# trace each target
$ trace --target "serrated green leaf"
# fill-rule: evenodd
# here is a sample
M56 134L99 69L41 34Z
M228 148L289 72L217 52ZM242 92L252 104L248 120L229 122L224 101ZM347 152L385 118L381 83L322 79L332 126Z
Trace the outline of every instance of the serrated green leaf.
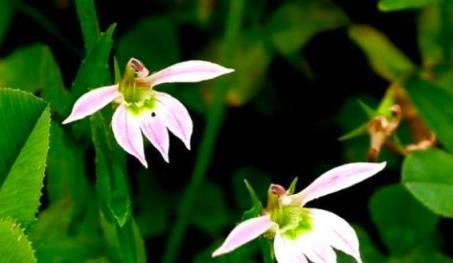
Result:
M88 50L95 44L98 36L99 36L100 32L98 20L96 12L96 8L94 0L76 0L75 3L76 8L79 20L80 23L85 44L85 49Z
M0 218L0 257L2 262L7 263L33 263L37 262L32 245L24 233L19 224L10 218Z
M435 3L441 2L443 0L381 0L378 2L378 6L379 10L384 11L394 11L407 9L414 8L418 8Z
M435 232L439 219L436 215L422 205L401 185L397 184L381 188L370 198L370 210L371 216L380 233L382 239L393 256L401 256L406 254L419 244L421 240L429 239L431 235Z
M96 157L96 190L99 196L100 205L103 210L105 215L108 220L114 219L119 226L124 226L131 214L131 203L128 185L126 169L126 158L125 154L119 147L113 139L113 135L107 121L102 115L102 113L96 113L91 119L91 125L92 139L95 147Z
M391 82L399 82L405 78L416 69L415 65L396 47L391 42L385 35L372 27L361 25L354 25L349 28L349 36L363 51L368 58L369 61L374 70L381 76Z
M453 156L440 150L434 149L430 149L422 152L416 152L408 156L403 163L402 172L402 181L404 185L418 200L437 214L448 217L453 217L453 202L448 201L453 199Z
M406 87L407 92L422 119L434 132L437 136L441 144L442 144L453 154L453 138L452 134L453 130L453 91L449 91L441 88L427 81L417 77L413 77L407 82Z
M278 50L283 54L290 54L295 52L305 45L314 35L322 31L334 29L347 24L348 20L345 14L335 5L329 1L325 0L310 0L306 1L296 1L287 3L279 7L273 14L267 27L267 31L272 41Z
M0 145L2 145L2 151L0 155L0 182L3 182L0 189L0 216L10 216L14 218L25 227L34 220L40 203L41 189L43 185L44 173L49 145L50 115L50 110L46 103L30 94L18 90L8 89L0 89L0 135Z
M67 107L68 99L68 93L64 86L62 76L59 67L54 58L51 51L48 46L41 44L34 44L16 50L4 60L0 61L0 86L16 88L32 92L41 92L42 97L51 103L52 109L62 114Z

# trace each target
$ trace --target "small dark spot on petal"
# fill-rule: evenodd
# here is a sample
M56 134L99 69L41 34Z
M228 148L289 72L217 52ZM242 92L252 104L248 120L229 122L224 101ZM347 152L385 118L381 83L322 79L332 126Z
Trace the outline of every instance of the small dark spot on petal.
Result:
M152 117L155 117L156 115L155 111L154 113L153 111L151 114Z

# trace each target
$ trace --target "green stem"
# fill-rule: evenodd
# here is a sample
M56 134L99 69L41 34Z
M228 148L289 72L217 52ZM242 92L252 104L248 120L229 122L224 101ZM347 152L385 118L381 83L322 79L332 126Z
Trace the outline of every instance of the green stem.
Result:
M180 204L177 211L177 218L168 239L165 252L162 261L164 263L172 263L175 261L181 246L188 224L189 217L192 210L193 204L200 190L200 188L205 178L211 160L212 154L219 129L222 123L226 112L225 105L225 97L228 90L228 86L225 79L221 79L215 90L213 103L208 111L207 120L207 125L197 156L195 167L190 181L183 193ZM223 64L228 65L230 62L235 49L236 40L238 36L240 28L245 0L235 0L230 2L230 7L228 19L226 27L223 54Z

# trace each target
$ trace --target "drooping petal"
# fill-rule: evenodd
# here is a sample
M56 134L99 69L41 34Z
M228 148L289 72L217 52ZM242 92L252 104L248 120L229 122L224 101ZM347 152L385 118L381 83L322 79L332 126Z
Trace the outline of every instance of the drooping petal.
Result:
M276 259L278 263L306 263L308 262L304 255L303 255L301 251L298 251L294 244L292 244L292 241L287 240L279 234L276 234L274 240L274 251Z
M305 245L300 247L302 252L310 261L310 262L317 263L336 263L336 254L332 247L315 242L312 241Z
M94 89L88 92L83 95L76 101L74 105L71 114L62 122L65 124L81 119L96 112L104 107L116 98L120 96L117 85L113 85Z
M190 142L193 129L193 123L190 116L188 111L182 103L173 97L166 93L160 92L156 92L156 98L158 104L156 110L156 114L165 124L170 131L177 137L182 140L186 147L190 150Z
M167 128L165 124L162 120L160 116L154 115L155 113L151 112L147 112L146 115L141 118L141 124L140 126L143 133L146 137L161 154L165 161L169 163L169 137Z
M343 165L330 170L323 174L302 191L289 197L290 203L303 205L312 200L349 187L362 181L374 175L383 170L386 164L385 162L381 163L352 163Z
M192 60L175 64L153 74L148 78L151 80L152 86L155 86L164 83L187 82L197 82L210 79L215 78L222 75L230 73L234 71L233 69L226 68L217 64L205 61L197 60Z
M228 253L232 251L250 241L258 237L275 225L275 223L271 220L269 215L266 215L246 220L243 222L236 226L228 236L224 242L217 250L213 252L212 256L215 257Z
M318 235L324 238L324 242L328 243L335 248L353 257L358 263L362 262L360 255L359 246L359 241L357 236L354 230L345 220L333 213L325 210L310 208L309 212L314 224L313 231Z
M146 168L147 164L145 157L144 151L143 140L140 130L139 123L140 125L140 120L136 117L129 114L125 105L121 104L116 110L112 118L112 127L115 139L122 148L128 153L132 155L138 159Z

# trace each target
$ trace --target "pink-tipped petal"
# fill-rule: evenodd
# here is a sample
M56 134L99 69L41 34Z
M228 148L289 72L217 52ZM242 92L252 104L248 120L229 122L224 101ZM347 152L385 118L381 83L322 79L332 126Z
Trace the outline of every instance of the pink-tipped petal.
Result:
M74 105L71 114L62 122L65 124L81 119L96 112L104 107L116 98L120 96L117 85L113 85L94 89L88 92L83 95L76 101Z
M243 222L236 226L228 236L224 242L217 250L213 252L212 256L215 257L228 253L232 251L250 241L257 238L268 230L276 224L271 220L269 215L266 215L246 220Z
M188 111L181 102L176 99L168 94L161 92L156 92L157 105L156 112L157 116L164 122L169 130L177 137L182 140L186 147L190 150L191 146L190 145L191 137L193 129L193 123L190 116Z
M292 242L294 241L287 240L281 235L280 234L276 234L274 240L274 251L276 259L278 263L308 263L307 259L305 257L302 253L302 252L298 250Z
M357 236L354 230L345 220L333 213L325 210L320 209L316 209L310 208L309 212L314 223L314 232L325 240L323 241L326 242L335 248L353 257L358 263L362 263L359 248L359 241Z
M294 195L290 196L290 198L294 204L298 204L303 205L312 200L338 191L358 183L374 175L383 170L387 163L383 162L384 163L351 163L340 166L330 170L323 174L302 191Z
M154 112L147 112L145 116L142 117L141 128L142 132L146 137L161 154L163 158L166 162L169 162L169 137L167 128L165 124L161 119L160 116L156 116Z
M153 74L149 77L152 82L152 87L163 83L188 82L197 82L212 79L222 75L230 73L234 71L234 70L221 66L217 64L205 61L195 60L187 61L175 64Z
M121 104L116 110L112 118L112 127L115 139L122 148L128 153L136 157L147 169L147 164L144 152L143 139L141 134L139 125L140 123L139 119L129 114L125 105Z

